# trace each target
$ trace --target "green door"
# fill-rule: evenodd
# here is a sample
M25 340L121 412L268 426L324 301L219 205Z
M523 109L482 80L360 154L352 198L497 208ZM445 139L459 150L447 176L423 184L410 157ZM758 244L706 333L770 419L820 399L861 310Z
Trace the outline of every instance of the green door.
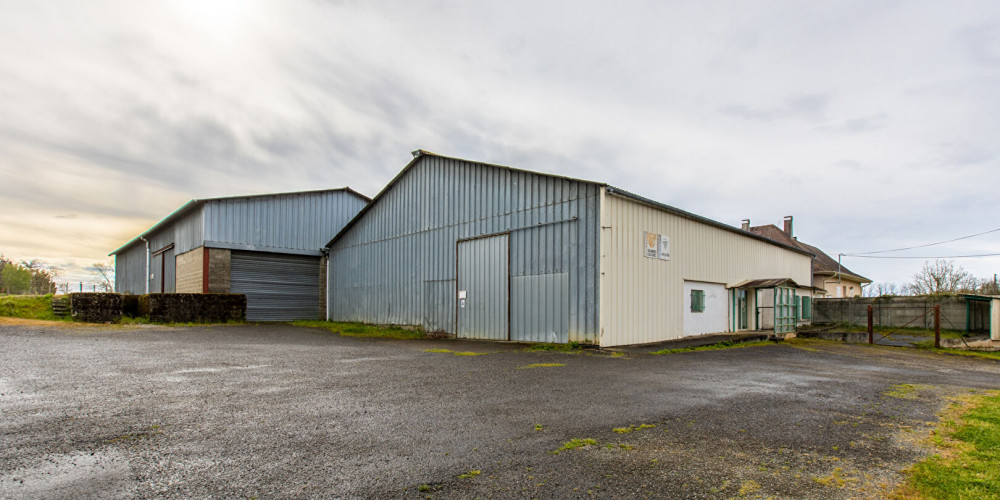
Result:
M794 288L776 287L774 290L774 333L790 333L795 331L796 325L796 293Z

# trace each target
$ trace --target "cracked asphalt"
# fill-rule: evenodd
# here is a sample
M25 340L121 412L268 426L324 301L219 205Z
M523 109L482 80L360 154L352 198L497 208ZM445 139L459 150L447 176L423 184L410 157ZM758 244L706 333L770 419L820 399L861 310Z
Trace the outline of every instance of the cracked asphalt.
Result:
M802 340L764 346L665 355L525 351L522 345L448 340L406 341L339 337L321 330L277 324L183 328L61 325L0 319L0 493L2 498L575 498L881 498L901 480L900 471L931 452L921 442L951 397L1000 386L1000 362L902 349ZM459 356L427 349L482 352L481 356ZM597 444L559 450L574 439Z

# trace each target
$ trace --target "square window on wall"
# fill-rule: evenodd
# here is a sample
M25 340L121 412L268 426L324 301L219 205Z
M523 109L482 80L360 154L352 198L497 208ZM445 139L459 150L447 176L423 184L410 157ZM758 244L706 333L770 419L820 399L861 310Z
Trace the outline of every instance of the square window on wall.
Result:
M690 299L691 305L691 312L704 312L705 308L705 295L703 290L698 290L694 289L696 290L691 290L691 295Z

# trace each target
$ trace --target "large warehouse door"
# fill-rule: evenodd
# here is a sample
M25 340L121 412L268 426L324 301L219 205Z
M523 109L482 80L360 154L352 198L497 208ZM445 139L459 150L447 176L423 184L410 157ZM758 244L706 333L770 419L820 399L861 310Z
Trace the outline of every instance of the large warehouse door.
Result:
M300 319L319 319L319 257L314 257L253 252L231 251L231 293L245 294L247 298L247 321L286 321Z
M490 237L458 242L458 262L457 277L458 281L457 314L457 336L463 338L502 340L509 340L509 277L508 260L509 244L507 235Z

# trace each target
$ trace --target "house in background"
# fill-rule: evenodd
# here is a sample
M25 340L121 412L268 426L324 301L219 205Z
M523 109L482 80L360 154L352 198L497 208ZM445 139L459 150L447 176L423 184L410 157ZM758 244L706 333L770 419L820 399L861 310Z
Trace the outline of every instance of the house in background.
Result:
M798 294L812 294L812 254L795 246L782 243L605 184L438 155L418 149L409 163L328 245L328 320L383 324L411 325L464 338L557 343L577 342L605 346L651 343L690 335L770 328L776 333L792 332L800 319Z
M801 242L793 235L793 216L786 216L783 221L783 229L771 224L760 226L750 226L750 219L743 219L742 229L788 246L795 247L814 255L812 285L816 290L815 297L820 298L848 298L862 295L862 287L869 284L873 281L858 274L841 265L834 259L818 248Z
M247 295L247 319L253 321L316 319L324 316L325 269L320 258L323 246L371 200L349 188L325 190L192 200L115 251L116 290L121 293L239 293Z

